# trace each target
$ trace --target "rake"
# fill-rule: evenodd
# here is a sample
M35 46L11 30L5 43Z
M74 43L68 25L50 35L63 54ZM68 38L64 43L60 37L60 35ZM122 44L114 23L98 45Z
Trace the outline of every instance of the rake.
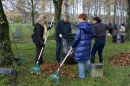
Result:
M63 64L71 52L72 50L72 49L71 47L69 51L62 62L56 71L57 72L55 72L47 78L49 79L47 80L53 81L57 84L59 85L59 77L60 69Z
M15 61L20 61L20 65L22 65L23 64L22 59L20 56L20 53L16 44L15 40L13 36L12 30L9 24L8 23L10 30L11 34L15 45L16 49L18 52L17 51L18 55L18 56L15 57Z
M39 61L43 50L43 46L42 48L39 55L38 59L36 63L29 71L32 73L37 74L41 74L41 71L39 65ZM45 44L50 30L50 28L47 32L47 33L44 43ZM52 23L54 19L54 18L53 16L52 21L50 25L51 28L52 24Z

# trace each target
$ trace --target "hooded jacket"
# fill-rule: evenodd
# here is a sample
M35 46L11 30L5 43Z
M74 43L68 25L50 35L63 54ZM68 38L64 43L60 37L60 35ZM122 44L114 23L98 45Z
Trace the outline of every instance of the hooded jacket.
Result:
M74 60L78 62L79 61L85 61L89 59L90 57L91 44L91 40L93 37L93 32L92 25L90 23L86 22L82 22L76 25L76 32L74 40L72 44L72 48L74 48Z

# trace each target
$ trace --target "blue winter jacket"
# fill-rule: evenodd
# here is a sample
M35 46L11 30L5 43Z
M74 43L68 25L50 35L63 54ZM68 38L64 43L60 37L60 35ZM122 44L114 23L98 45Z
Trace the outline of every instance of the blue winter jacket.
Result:
M81 62L88 60L90 58L91 44L91 40L93 37L94 33L92 27L92 25L90 23L86 22L82 22L76 25L76 32L74 40L72 44L72 48L74 48L74 60L78 62L79 61L83 61Z

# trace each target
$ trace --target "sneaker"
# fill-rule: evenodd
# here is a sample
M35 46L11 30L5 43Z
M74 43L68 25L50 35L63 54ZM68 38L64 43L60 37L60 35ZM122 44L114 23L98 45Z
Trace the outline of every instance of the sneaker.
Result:
M78 76L80 75L76 75L76 78L85 79Z

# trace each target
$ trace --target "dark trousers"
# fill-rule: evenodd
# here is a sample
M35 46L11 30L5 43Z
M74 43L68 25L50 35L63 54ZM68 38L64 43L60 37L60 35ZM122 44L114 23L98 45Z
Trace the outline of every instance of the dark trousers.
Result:
M102 57L102 53L105 45L105 39L103 40L95 40L95 42L92 49L91 53L91 57L94 58L95 58L95 55L98 50L99 59L102 59L103 55Z
M36 44L36 52L35 63L38 61L38 58L40 54L42 47L41 45ZM39 60L39 64L38 62L39 65L43 63L42 53Z
M117 43L117 36L112 36L112 41L113 43Z
M124 43L124 35L121 35L121 43Z
M60 57L61 45L61 41L56 41L56 59L59 63L60 61Z

